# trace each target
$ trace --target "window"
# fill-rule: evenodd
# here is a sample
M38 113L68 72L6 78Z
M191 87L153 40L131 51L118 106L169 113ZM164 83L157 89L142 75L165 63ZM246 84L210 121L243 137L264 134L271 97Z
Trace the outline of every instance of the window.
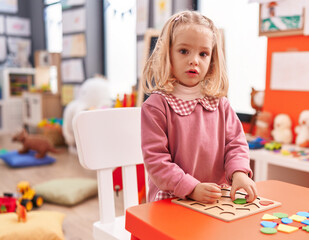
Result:
M236 112L250 114L255 113L250 104L250 100L251 86L258 90L265 90L267 41L266 37L258 37L259 17L259 5L256 3L248 3L248 0L240 0L236 1L224 0L199 0L198 4L200 12L214 21L216 26L223 29L225 40L225 49L229 81L230 85L228 95L229 101Z
M45 25L46 41L47 51L52 52L58 52L58 53L62 52L62 8L61 1L57 0L45 0L45 6L44 13Z

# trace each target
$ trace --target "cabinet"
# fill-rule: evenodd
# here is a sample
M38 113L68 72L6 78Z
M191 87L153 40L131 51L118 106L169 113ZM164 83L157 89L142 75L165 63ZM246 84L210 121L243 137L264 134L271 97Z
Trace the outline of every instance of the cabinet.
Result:
M31 68L5 68L0 70L0 134L10 133L15 131L23 126L22 107L22 95L23 91L27 91L34 85L34 81L35 69Z
M23 95L23 123L27 125L27 126L36 127L39 122L45 118L61 118L62 112L61 99L59 94L45 93L38 93L24 92Z

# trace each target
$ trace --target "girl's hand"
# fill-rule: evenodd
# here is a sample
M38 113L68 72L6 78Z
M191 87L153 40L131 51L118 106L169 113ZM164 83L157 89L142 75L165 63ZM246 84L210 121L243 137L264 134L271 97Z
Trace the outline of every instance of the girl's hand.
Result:
M248 177L248 175L243 172L235 172L233 173L232 182L232 186L230 194L232 201L236 200L235 199L235 195L236 191L242 188L246 191L248 195L246 197L248 202L253 202L257 197L257 190L256 185L254 181Z
M221 197L221 190L220 186L214 183L198 183L190 195L188 195L188 197L194 200L206 203L213 203Z

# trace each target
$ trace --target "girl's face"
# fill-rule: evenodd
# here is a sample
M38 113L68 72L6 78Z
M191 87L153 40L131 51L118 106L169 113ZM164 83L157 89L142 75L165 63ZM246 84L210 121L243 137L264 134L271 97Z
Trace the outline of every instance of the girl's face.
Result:
M208 28L200 25L189 24L189 25L180 26L175 30L174 35L174 39L172 43L171 50L171 59L172 71L174 75L179 83L185 86L191 87L195 86L204 79L206 75L210 65L211 59L213 40L213 35L212 31Z

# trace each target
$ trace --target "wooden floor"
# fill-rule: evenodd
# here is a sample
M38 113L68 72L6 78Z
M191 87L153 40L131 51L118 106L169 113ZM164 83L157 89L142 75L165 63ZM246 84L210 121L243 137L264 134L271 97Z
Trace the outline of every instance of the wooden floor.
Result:
M5 192L15 192L17 183L22 180L27 180L32 185L38 184L53 179L67 177L83 177L96 179L96 173L82 168L76 155L64 151L64 152L57 154L48 153L51 156L56 158L56 162L50 165L35 167L19 168L15 169L8 167L0 158L0 197ZM45 210L52 210L61 212L66 215L63 225L63 229L66 240L92 240L92 224L99 219L98 204L98 198L96 197L88 200L73 207L67 207L48 203L44 203L40 209ZM0 135L0 149L15 150L21 148L21 145L17 143L12 143L10 135ZM115 197L116 212L116 216L123 214L123 197L121 192L118 197Z

